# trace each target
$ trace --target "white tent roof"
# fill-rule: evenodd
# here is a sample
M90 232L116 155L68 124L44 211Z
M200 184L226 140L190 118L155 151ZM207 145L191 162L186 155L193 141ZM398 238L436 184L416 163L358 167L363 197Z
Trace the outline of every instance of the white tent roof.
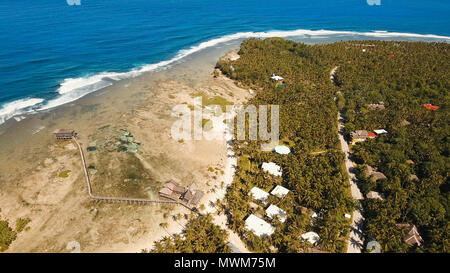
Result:
M262 165L262 169L267 172L273 175L277 176L281 176L282 174L282 172L281 167L276 164L272 162L266 163L265 161Z
M277 215L279 219L283 224L285 222L286 218L286 212L277 206L273 205L271 205L266 209L266 213L269 218L275 218Z
M308 232L301 235L301 238L308 241L309 242L314 245L320 240L320 238L318 234L314 232Z
M344 217L348 219L352 218L351 217L351 215L349 214L344 214Z
M389 133L387 131L383 129L378 129L380 130L374 130L375 133L379 135L382 134L384 134Z
M289 192L290 191L286 188L282 186L278 185L271 191L271 194L276 196L280 198L282 198L286 196Z
M284 80L284 78L280 76L278 76L274 74L272 74L271 79L278 81L280 80Z
M245 221L245 228L250 231L252 231L255 235L260 236L266 235L269 236L275 231L274 227L265 221L261 219L253 214L251 214Z
M370 253L381 253L381 247L379 243L377 241L373 240L371 241L367 244L366 248L369 252Z
M267 192L257 187L253 187L250 192L251 196L255 199L260 201L265 202L269 195Z
M289 154L291 152L289 147L283 145L279 145L274 148L274 149L276 153L283 155Z

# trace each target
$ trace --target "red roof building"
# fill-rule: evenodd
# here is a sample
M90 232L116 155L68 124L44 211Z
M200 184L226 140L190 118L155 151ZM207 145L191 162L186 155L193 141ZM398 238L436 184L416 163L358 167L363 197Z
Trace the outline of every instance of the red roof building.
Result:
M371 138L375 138L377 135L373 132L368 132L368 137Z
M426 109L435 111L435 110L439 109L439 106L435 106L431 104L425 104L423 105Z

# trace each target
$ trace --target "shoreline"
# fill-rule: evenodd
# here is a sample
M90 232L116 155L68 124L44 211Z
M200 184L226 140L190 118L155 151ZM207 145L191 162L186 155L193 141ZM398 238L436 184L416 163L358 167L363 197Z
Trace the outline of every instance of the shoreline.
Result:
M14 121L19 122L31 115L38 114L43 112L55 110L68 104L74 103L88 95L106 90L110 87L124 80L132 80L150 73L156 73L168 69L205 50L225 46L229 43L235 43L239 44L243 40L253 38L263 38L276 37L289 38L295 41L302 41L306 43L324 43L323 39L327 39L326 43L344 40L377 40L406 41L445 42L450 42L450 37L441 35L379 31L365 32L355 31L315 30L298 29L292 30L279 31L275 30L264 32L239 32L211 39L192 46L188 48L179 50L172 58L154 63L146 64L128 71L120 72L111 72L105 71L96 73L90 76L85 77L65 78L55 92L60 94L48 100L34 96L28 97L24 97L0 104L0 134L5 130L3 124Z
M101 173L115 172L115 168L102 168L101 160L107 160L100 151L96 153L87 152L88 143L105 138L120 128L127 128L143 145L139 150L137 160L150 176L145 189L150 198L161 183L173 177L182 180L183 186L188 186L192 182L208 193L201 202L207 207L210 200L217 200L215 190L220 189L222 179L233 181L225 142L178 143L167 136L173 119L169 117L171 105L185 102L190 103L192 94L199 92L212 96L217 93L236 103L248 95L248 91L235 86L233 82L225 77L213 78L213 69L218 57L237 47L229 46L205 52L168 70L121 82L117 85L89 95L73 103L48 112L38 114L17 123L0 135L0 216L13 224L18 217L30 218L30 230L20 235L11 245L8 252L69 252L65 244L75 241L80 243L82 252L137 252L145 248L152 248L155 240L181 231L186 219L173 221L172 216L188 214L185 208L163 205L104 204L91 201L87 194L78 152L74 144L66 142L55 142L52 133L55 128L72 127L79 133L79 139L86 154L87 165L95 164ZM105 175L91 177L93 192L103 196L121 196ZM224 171L223 175L217 175L208 171L210 166ZM167 230L157 226L164 221L172 223ZM125 155L114 153L110 158L123 160ZM70 170L68 178L61 178L56 174ZM33 135L35 125L41 129ZM69 224L76 218L77 226ZM126 197L135 198L140 197L131 195Z
M33 215L30 232L20 236L11 247L12 252L20 250L59 252L66 251L65 245L50 246L58 239L65 243L80 240L88 245L87 252L133 252L152 247L153 242L167 235L181 232L187 219L176 220L173 216L185 213L183 208L166 207L157 205L137 208L133 205L107 205L91 203L85 196L85 183L80 184L80 170L75 167L79 162L69 143L54 143L51 131L64 125L74 126L81 134L81 141L86 149L88 143L108 138L106 132L113 133L120 128L130 128L135 138L144 143L137 159L150 174L151 182L148 186L148 194L152 193L159 183L173 176L184 179L183 183L208 181L200 186L209 191L203 200L207 212L215 212L216 208L210 204L222 199L228 185L232 184L236 160L228 142L200 143L174 143L167 134L167 127L172 121L168 111L173 104L189 103L194 93L201 92L209 96L220 94L235 103L247 99L248 91L236 86L232 80L225 78L212 79L212 71L218 54L229 51L230 44L227 48L214 48L190 57L190 59L166 70L142 75L136 78L124 80L86 96L72 103L34 115L11 126L19 128L19 132L7 130L0 135L0 160L0 189L5 190L0 193L0 214L11 219ZM73 218L55 219L64 214L78 214L77 210L82 210L83 215L74 218L86 225L79 229L66 230ZM43 229L48 245L41 247L38 240L28 247L27 242L34 236L40 235ZM113 187L96 177L96 184L102 192L109 193ZM73 171L67 180L61 179L54 175L68 169ZM206 171L210 166L224 171L220 177ZM110 232L122 233L117 240L104 238ZM98 163L100 155L89 153L88 161ZM168 228L157 228L155 224L170 220L171 224ZM226 229L226 224L221 217L215 217L215 223ZM237 243L233 243L242 253L247 251ZM57 216L43 216L48 209ZM109 162L109 169L114 169L114 162ZM239 96L235 96L231 91L241 92ZM99 210L103 218L97 219ZM173 218L164 217L168 212ZM56 233L55 238L50 237L51 233ZM97 242L105 242L100 247ZM27 127L28 123L35 127Z

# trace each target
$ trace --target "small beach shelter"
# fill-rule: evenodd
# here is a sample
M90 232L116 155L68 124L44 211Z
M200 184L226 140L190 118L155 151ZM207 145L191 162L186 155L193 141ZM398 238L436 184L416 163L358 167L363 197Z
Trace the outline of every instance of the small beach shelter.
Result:
M251 214L245 221L245 228L250 231L252 231L255 235L260 236L270 236L275 230L275 228L271 225L265 221L253 214Z
M282 172L281 167L276 164L272 162L266 163L268 162L264 162L262 165L262 168L264 171L276 176L282 176Z
M264 204L269 196L269 193L257 187L253 187L250 191L250 194L254 199L263 202Z
M278 185L270 192L273 196L274 195L280 198L284 198L289 192L290 191L286 188L282 186Z
M301 237L302 239L307 241L314 245L318 243L320 239L319 235L317 233L313 232L308 232L301 235Z
M280 81L284 80L284 78L280 76L278 76L274 74L272 74L271 79L276 81Z
M283 223L286 221L286 212L277 206L275 205L270 205L266 210L266 215L270 218L272 219L276 217Z
M385 134L389 133L387 131L383 129L378 129L380 130L374 130L374 132L378 135Z
M289 147L283 145L279 145L274 148L274 149L276 153L283 155L289 154L291 152Z

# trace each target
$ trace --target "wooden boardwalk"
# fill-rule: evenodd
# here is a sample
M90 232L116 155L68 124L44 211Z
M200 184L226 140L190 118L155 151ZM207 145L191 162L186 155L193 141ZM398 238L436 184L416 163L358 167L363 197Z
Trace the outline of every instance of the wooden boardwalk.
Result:
M154 200L146 199L132 198L110 197L105 197L95 196L92 191L92 188L90 179L86 164L84 153L80 144L75 137L72 138L78 147L83 167L86 182L88 190L89 197L94 200L98 201L109 202L116 202L137 203L146 204L150 203L169 204L179 204L184 206L191 210L193 209L188 207L180 201L174 199L172 200Z

